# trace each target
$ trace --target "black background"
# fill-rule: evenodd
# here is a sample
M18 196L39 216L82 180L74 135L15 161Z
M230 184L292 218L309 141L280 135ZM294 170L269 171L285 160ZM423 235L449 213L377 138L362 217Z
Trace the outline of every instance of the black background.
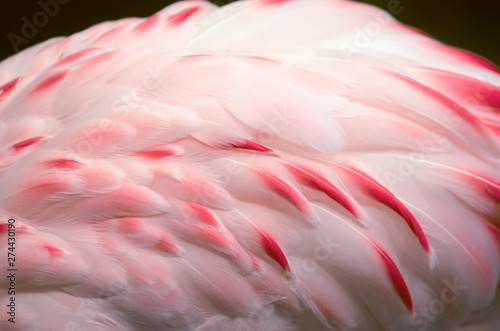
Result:
M387 10L390 2L399 1L402 11L394 16L399 20L405 23L416 27L430 34L443 42L472 51L500 65L500 1L495 0L366 0L364 2L370 3ZM94 0L66 0L68 4L60 5L58 14L49 19L46 25L40 28L35 36L28 39L28 44L19 46L20 50L55 36L68 35L82 30L99 22L133 16L140 17L149 16L175 1L155 0L144 1ZM0 13L0 60L16 52L8 38L9 32L22 36L23 16L32 21L33 16L41 9L37 1L45 2L50 0L0 0L2 3ZM212 0L216 4L221 5L231 2L226 0Z

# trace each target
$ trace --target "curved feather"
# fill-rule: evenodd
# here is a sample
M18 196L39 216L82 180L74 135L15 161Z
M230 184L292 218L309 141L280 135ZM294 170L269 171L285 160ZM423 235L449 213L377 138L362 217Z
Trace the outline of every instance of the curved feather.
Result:
M16 221L17 329L148 330L408 330L425 325L426 330L490 330L500 327L498 317L500 265L500 178L499 69L473 54L443 45L423 33L402 25L379 8L341 0L242 0L220 8L202 0L179 1L148 18L132 18L102 23L69 37L51 39L0 62L0 250L7 251L11 218ZM10 299L8 278L0 280L0 302L6 305ZM12 329L8 314L1 314L0 329ZM360 31L377 31L360 45ZM425 320L423 312L440 310ZM0 268L7 269L7 260L0 260Z

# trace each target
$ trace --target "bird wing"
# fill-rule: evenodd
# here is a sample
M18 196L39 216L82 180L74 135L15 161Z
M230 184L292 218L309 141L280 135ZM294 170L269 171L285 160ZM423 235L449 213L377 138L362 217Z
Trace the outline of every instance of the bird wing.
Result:
M492 313L499 304L500 164L499 69L475 55L440 44L422 33L397 22L388 13L371 6L345 1L321 0L245 0L219 8L205 1L181 1L146 19L135 18L103 23L66 38L56 38L28 49L0 63L0 246L4 252L9 247L10 219L15 220L16 290L18 313L15 326L4 313L0 318L2 330L267 330L440 330L497 323ZM0 279L2 307L9 303L9 277ZM6 258L0 264L7 271Z

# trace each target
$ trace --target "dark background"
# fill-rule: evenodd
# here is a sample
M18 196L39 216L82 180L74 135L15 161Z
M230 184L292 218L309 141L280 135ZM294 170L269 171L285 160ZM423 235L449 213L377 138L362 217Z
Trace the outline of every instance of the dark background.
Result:
M394 16L400 21L418 28L430 34L443 42L469 50L489 59L499 65L500 61L500 0L365 0L361 2L370 3L387 10L391 2L399 1L402 11ZM69 35L106 20L112 20L132 16L140 17L149 16L175 1L157 0L142 1L110 0L59 0L68 3L59 5L59 12L48 20L45 26L38 28L38 32L32 37L27 39L29 43L18 46L20 50L55 36ZM35 14L42 9L37 1L48 2L57 0L0 0L0 60L16 52L8 38L9 31L22 37L21 29L24 23L21 18L25 17L32 22ZM216 4L221 5L231 2L226 0L212 0Z

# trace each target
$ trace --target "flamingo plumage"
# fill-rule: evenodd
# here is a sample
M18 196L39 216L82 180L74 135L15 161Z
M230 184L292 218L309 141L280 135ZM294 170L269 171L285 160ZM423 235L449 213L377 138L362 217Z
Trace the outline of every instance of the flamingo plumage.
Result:
M146 19L132 18L100 24L66 38L53 38L0 62L0 266L7 275L0 278L1 330L414 330L494 331L500 329L499 263L500 243L500 72L494 65L473 54L443 45L417 30L403 25L378 8L349 1L321 0L244 0L219 8L207 1L181 1ZM15 294L12 290L7 254L15 226ZM15 301L15 315L9 314L12 297Z

